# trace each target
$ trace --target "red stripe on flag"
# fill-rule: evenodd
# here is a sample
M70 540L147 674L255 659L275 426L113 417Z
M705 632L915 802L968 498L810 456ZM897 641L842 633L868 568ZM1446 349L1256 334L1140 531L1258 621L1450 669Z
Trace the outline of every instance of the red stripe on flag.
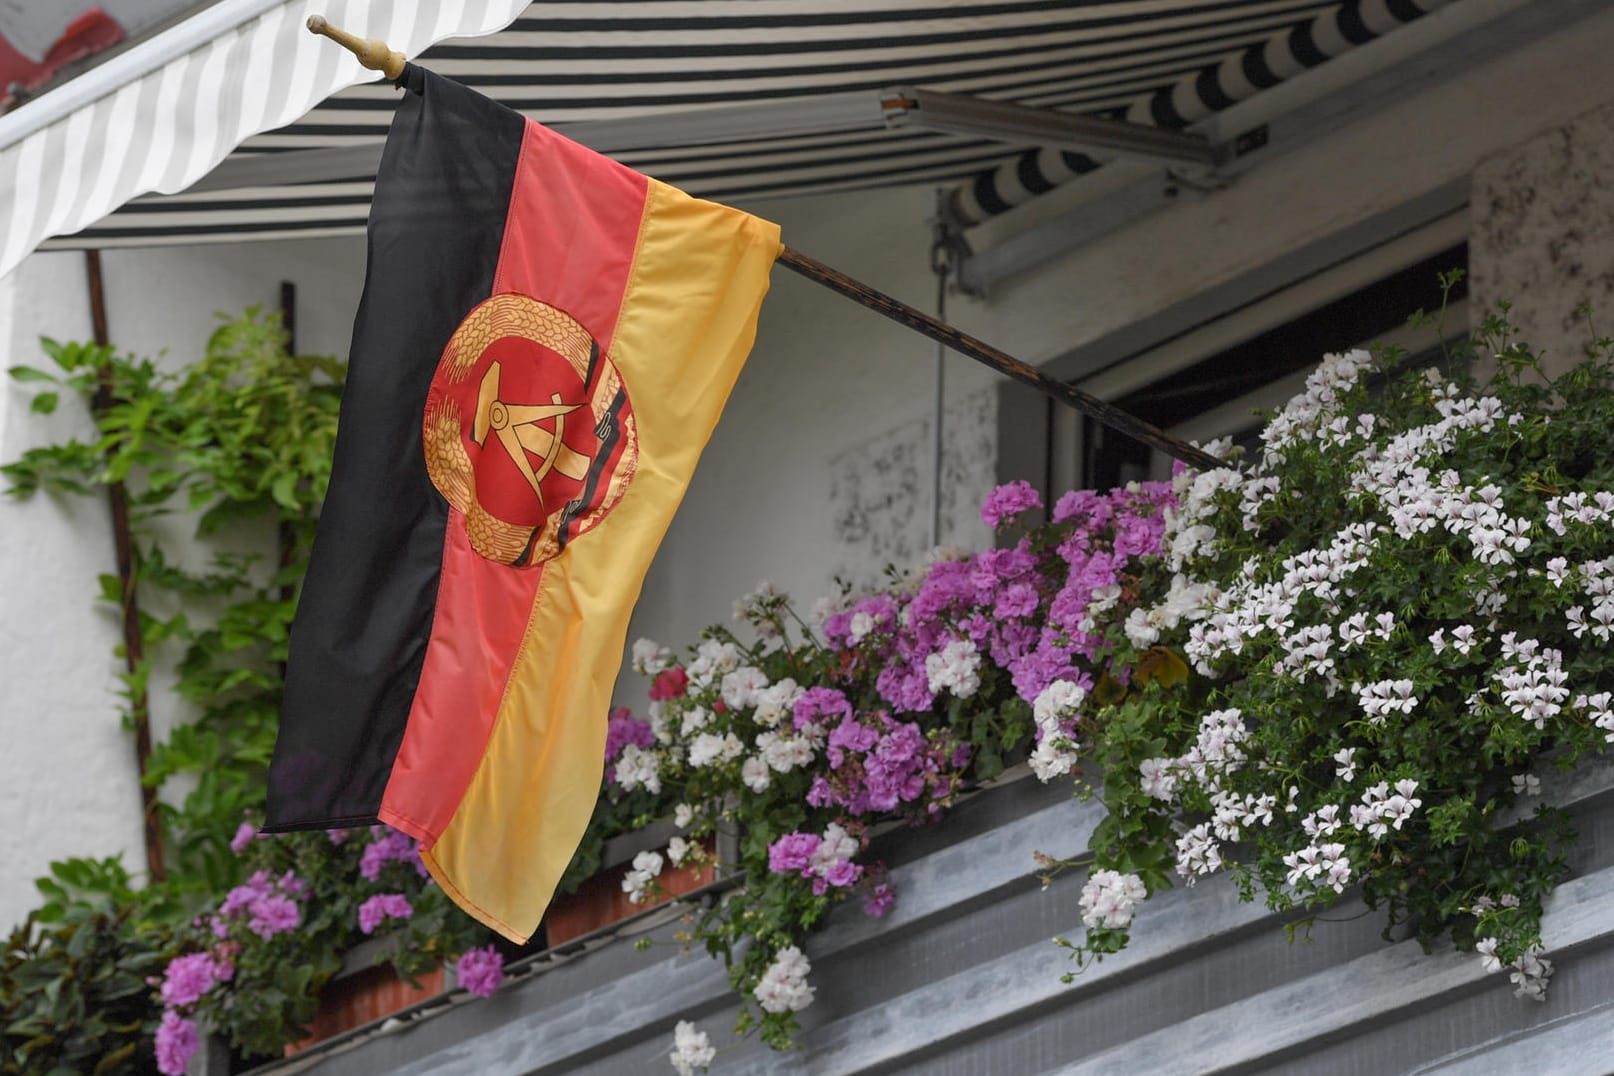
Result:
M524 643L544 568L512 568L486 559L471 549L464 516L451 508L431 636L412 707L379 814L379 818L431 846L452 818L482 759L515 661ZM493 292L518 292L558 308L583 324L607 356L636 250L648 183L645 177L528 121L523 138Z

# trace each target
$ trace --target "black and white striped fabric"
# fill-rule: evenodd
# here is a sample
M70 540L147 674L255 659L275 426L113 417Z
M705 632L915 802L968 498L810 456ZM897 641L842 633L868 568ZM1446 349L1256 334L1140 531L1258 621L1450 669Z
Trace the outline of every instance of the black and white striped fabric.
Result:
M1348 0L1318 13L1314 18L1283 28L1260 40L1136 98L1129 107L1109 114L1130 122L1178 130L1388 32L1449 3L1453 0ZM1043 148L1024 151L997 167L982 172L953 193L952 210L961 224L973 224L1005 211L1103 164L1089 155Z
M1173 127L1435 7L1435 0L599 0L588 2L373 0L223 0L198 18L232 7L261 9L215 44L163 67L58 122L55 130L23 140L23 167L5 125L41 102L0 119L0 199L11 198L10 230L0 240L0 274L45 236L61 236L50 245L113 246L358 232L363 228L372 182L361 167L338 179L130 198L147 191L178 192L223 158L376 145L384 137L397 92L382 82L349 87L360 73L344 52L299 30L302 16L315 9L355 32L380 36L413 55L446 35L420 61L560 130L770 101L806 114L855 90L871 94L868 120L810 133L713 135L698 146L637 144L612 156L691 193L724 201L999 176L960 201L981 217L1091 166L1085 159L907 128L887 130L877 108L878 91L901 84L1090 114L1143 116ZM64 182L29 192L19 178L64 177ZM505 27L489 36L465 39L497 23Z

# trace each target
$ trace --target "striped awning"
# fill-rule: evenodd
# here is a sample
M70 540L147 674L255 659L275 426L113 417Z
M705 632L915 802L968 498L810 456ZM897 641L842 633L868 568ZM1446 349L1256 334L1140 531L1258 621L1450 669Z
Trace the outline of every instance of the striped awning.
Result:
M158 38L0 120L0 198L12 201L0 272L47 236L53 246L130 245L361 232L371 191L371 172L398 93L385 83L351 85L364 74L344 52L299 30L304 15L316 10L359 33L379 35L424 63L637 168L698 195L727 201L903 184L968 182L958 205L966 219L989 215L1098 165L1083 155L885 124L879 91L901 85L1177 128L1418 17L1447 0L702 0L602 0L575 2L372 0L225 0L170 33L211 17L219 31L209 43L164 58L122 83L101 77L107 88L19 141L8 128L57 96L160 42ZM186 191L228 154L226 167Z

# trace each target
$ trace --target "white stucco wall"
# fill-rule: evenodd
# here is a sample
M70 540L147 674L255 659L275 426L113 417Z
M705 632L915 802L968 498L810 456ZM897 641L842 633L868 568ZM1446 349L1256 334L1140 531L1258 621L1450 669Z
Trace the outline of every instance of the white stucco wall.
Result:
M786 269L776 268L762 313L757 342L649 575L630 632L673 645L692 644L708 624L730 622L732 601L766 578L792 594L804 615L814 599L829 591L836 576L860 582L874 580L887 562L910 563L929 548L930 442L935 346L920 336ZM931 191L906 188L747 205L747 209L781 224L784 242L922 310L934 312L936 283L929 266ZM976 546L990 537L978 519L979 497L990 487L995 421L994 374L966 359L951 355L947 361L947 396L951 413L943 422L950 473L941 540ZM643 704L626 684L622 701Z

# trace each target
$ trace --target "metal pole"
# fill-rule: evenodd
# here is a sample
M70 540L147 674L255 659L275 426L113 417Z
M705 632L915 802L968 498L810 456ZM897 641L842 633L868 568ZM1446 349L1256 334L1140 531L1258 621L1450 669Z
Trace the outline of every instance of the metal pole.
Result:
M151 747L149 694L145 686L134 688L133 678L144 661L143 642L133 544L126 489L122 481L111 481L107 486L120 591L125 667L131 678L130 713L135 739L135 751L142 810L142 825L148 873L152 881L164 881L166 870L157 789L145 783ZM94 341L102 348L110 345L102 268L97 248L84 251ZM111 367L104 363L97 368L97 391L91 404L97 416L116 402Z
M1099 423L1158 449L1197 468L1214 469L1223 466L1219 459L1124 411L1069 384L1051 378L1035 368L975 338L943 324L916 309L855 280L787 246L778 257L778 263L924 335L1094 418Z

